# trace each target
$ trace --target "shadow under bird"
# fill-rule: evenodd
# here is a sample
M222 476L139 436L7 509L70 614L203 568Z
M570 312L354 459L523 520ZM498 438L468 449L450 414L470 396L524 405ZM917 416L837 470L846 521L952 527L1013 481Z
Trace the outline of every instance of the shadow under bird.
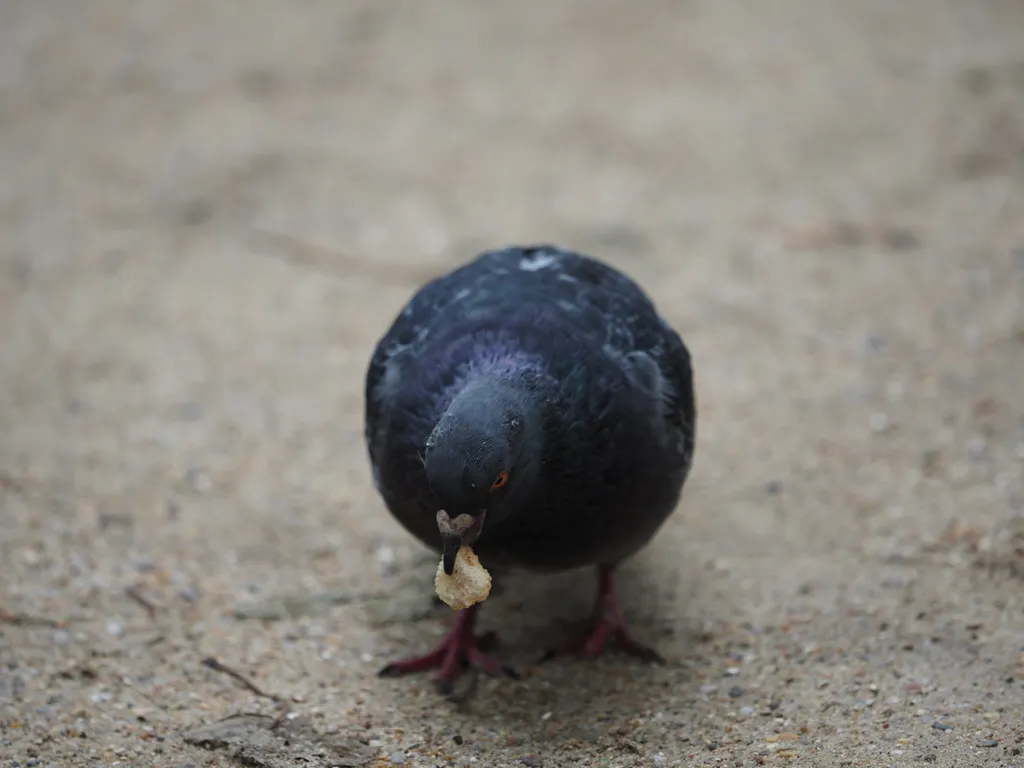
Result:
M391 514L416 538L442 555L445 572L451 575L459 546L472 546L485 567L552 573L592 565L598 572L597 598L587 628L544 657L572 653L592 659L612 640L624 651L648 661L660 661L658 652L634 639L622 617L615 589L615 567L649 542L676 507L691 467L695 442L696 410L690 353L680 337L659 314L648 295L629 277L594 258L550 245L495 249L424 285L406 305L373 351L365 382L365 436L375 484ZM450 691L455 680L470 664L490 674L517 675L486 652L495 635L474 633L479 604L457 613L447 637L429 653L389 664L379 672L387 676L432 669L441 688ZM451 520L465 513L473 522L458 531L438 528L441 509Z

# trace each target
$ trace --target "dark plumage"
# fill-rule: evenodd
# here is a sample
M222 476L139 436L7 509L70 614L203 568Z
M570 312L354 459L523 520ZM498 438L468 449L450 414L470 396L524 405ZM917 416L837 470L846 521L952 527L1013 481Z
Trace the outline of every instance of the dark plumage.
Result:
M459 544L472 544L485 567L555 571L593 565L600 572L598 600L588 631L559 650L595 655L613 634L625 650L651 660L658 654L632 640L618 611L612 568L645 546L677 505L693 457L696 417L691 363L687 348L636 282L595 259L548 245L492 250L424 286L410 301L375 348L366 377L365 433L375 485L393 516L424 544L444 554L448 572ZM386 675L440 666L439 681L449 686L467 662L492 673L508 670L487 657L473 637L476 607L458 613L452 632L430 655L386 666ZM443 508L452 519L465 514L460 534L440 532L436 513Z

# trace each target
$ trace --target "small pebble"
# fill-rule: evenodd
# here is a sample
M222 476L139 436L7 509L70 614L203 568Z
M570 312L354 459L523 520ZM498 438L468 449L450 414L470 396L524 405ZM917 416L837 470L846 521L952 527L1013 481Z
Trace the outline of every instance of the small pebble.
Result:
M176 409L178 418L182 421L191 422L196 421L202 418L204 410L202 404L194 401L186 401L178 404Z
M984 740L980 740L977 742L977 746L983 748L993 748L998 746L998 741L991 739L986 739Z
M896 251L914 250L920 247L920 240L914 232L906 229L895 228L886 230L881 234L881 239L883 243L888 249Z
M405 753L400 751L396 751L391 754L389 759L392 764L397 765L403 765L406 761L406 757Z
M31 548L23 551L23 558L25 563L30 566L38 565L41 560L41 556L37 549Z
M107 633L115 637L122 637L125 631L122 622L115 620L110 620L107 624L106 629Z
M740 671L738 667L730 667L725 670L726 676L734 676L738 675Z
M896 378L892 378L886 384L886 396L889 401L896 401L901 399L905 392L905 386L902 380Z
M939 721L935 721L937 722L933 722L932 727L934 729L942 731L949 731L953 730L952 727L945 724Z
M982 438L976 437L968 441L967 446L967 452L970 459L975 462L981 462L986 459L987 451L986 441Z
M186 470L184 481L186 485L190 486L193 491L201 495L205 494L212 490L213 484L211 479L207 473L202 469L193 467Z
M880 351L886 344L886 340L885 337L877 333L872 333L867 337L866 344L869 351L874 352Z
M528 755L521 757L521 762L530 768L539 768L542 764L541 760L534 755Z
M731 687L728 693L729 697L734 698L738 698L743 695L743 691L740 686L736 685L736 686Z
M165 514L168 520L175 521L180 517L180 507L174 500L168 500L165 505Z

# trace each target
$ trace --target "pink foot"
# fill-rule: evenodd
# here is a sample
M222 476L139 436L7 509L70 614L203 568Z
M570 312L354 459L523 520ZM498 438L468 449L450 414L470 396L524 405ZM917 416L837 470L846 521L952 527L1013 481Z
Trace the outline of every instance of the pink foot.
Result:
M557 648L548 651L541 660L546 661L559 656L573 654L586 659L593 659L600 655L609 641L614 641L623 652L647 662L664 663L663 657L653 648L644 645L634 639L621 614L617 597L613 569L609 566L600 566L599 571L599 587L594 609L587 627L580 633L570 638Z
M395 677L411 673L437 669L434 679L443 693L451 693L454 683L467 666L472 666L490 675L518 679L518 674L513 670L485 653L496 644L496 636L492 631L479 636L474 635L474 630L478 605L458 613L450 630L443 640L431 651L425 655L404 659L388 664L377 673L382 677Z

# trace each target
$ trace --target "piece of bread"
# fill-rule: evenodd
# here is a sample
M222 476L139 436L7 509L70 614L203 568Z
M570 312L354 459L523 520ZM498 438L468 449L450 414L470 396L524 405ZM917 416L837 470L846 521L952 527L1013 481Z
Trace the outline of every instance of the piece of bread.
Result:
M453 573L450 577L444 571L443 560L439 563L435 578L435 590L440 599L454 610L463 610L483 601L488 597L491 587L491 578L489 573L480 563L474 551L469 546L462 546L457 553Z

